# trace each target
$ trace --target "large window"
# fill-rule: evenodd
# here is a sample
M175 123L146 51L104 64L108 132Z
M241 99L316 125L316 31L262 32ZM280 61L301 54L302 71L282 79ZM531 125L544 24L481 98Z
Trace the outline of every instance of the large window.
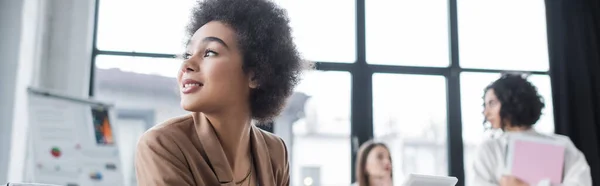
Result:
M447 135L446 82L443 76L410 75L400 74L378 74L373 76L373 91L374 137L388 144L392 155L395 180L402 180L407 173L414 173L432 175L447 175Z
M273 0L282 7L286 9L290 18L290 23L293 30L293 34L294 40L301 54L307 59L313 61L329 62L352 63L356 61L356 38L355 5L354 1L342 0Z
M180 0L176 1L158 0L99 0L99 7L97 28L97 49L107 51L142 52L148 53L179 54L183 52L185 35L185 25L187 24L190 10L195 1L193 0Z
M546 104L541 118L535 126L536 130L545 133L554 133L553 109L550 83L550 79L546 72L549 68L546 34L545 10L544 1L538 0L524 2L513 0L502 1L482 0L457 0L458 27L460 63L461 67L471 69L487 69L491 72L502 70L536 71L536 75L532 75L528 78L538 89ZM485 130L483 123L484 119L482 113L482 98L484 94L484 88L496 79L500 77L498 73L462 72L460 76L462 130L465 178L466 185L473 186L470 182L473 178L472 165L474 154L478 146L485 138L489 138L497 131Z
M448 17L448 0L430 0L426 1L410 0L380 0L378 1L365 1L366 5L366 54L367 62L371 64L417 66L446 67L450 65L448 32L449 28Z
M292 124L293 140L285 142L288 146L292 146L293 152L291 158L292 185L302 185L308 179L312 180L314 185L350 185L350 165L351 156L349 152L351 148L350 141L350 99L351 81L350 74L346 72L327 72L317 71L306 74L303 80L296 89L296 94L302 94L306 96L305 100L297 103L303 105L302 116L292 123L278 122L275 126ZM299 112L294 113L290 112L289 114L298 116ZM319 172L318 176L314 176L315 171Z
M483 126L482 105L483 88L506 70L517 70L532 73L529 79L536 85L546 102L544 114L535 128L548 134L554 131L547 47L544 5L542 0L525 1L509 0L500 1L486 0L433 0L429 1L409 0L350 1L344 0L273 0L287 10L296 44L303 57L317 63L317 70L305 74L283 112L275 121L271 130L285 140L290 152L292 185L349 185L354 179L354 164L358 147L367 140L374 139L387 143L392 153L395 183L399 185L408 173L457 176L461 181L457 184L462 186L470 184L472 155L477 146L489 135ZM90 95L98 99L113 102L120 108L152 111L157 122L186 113L179 106L175 77L181 61L174 57L183 51L185 40L185 27L195 0L168 1L164 0L97 0L96 30ZM124 165L132 161L129 152L124 154ZM118 143L132 145L131 138ZM134 126L124 126L123 130L133 130ZM132 171L125 175L132 178Z
M526 1L512 0L457 0L458 4L458 24L460 43L460 63L463 68L518 70L549 71L546 29L545 9L544 0L530 0Z

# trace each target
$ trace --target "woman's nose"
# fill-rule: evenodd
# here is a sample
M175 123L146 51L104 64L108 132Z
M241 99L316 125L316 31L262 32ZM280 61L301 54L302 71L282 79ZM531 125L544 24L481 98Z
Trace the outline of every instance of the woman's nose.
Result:
M183 73L190 72L196 71L195 70L189 67L183 67L182 70Z
M384 160L384 165L386 166L390 166L391 165L391 161L389 160Z
M190 60L186 60L182 65L180 70L181 70L182 73L187 73L197 71L198 68L194 65L193 64Z

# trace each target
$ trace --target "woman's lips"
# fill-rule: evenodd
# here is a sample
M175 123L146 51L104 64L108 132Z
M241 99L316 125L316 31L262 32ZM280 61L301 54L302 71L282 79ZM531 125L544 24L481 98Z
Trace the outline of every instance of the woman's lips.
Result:
M195 92L199 90L203 87L203 83L190 79L186 79L182 82L181 87L182 85L181 92L184 94L189 94Z

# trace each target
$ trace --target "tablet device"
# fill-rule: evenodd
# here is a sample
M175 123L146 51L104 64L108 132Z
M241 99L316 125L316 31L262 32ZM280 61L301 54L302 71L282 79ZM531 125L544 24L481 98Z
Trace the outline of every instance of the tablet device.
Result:
M512 135L509 141L507 153L505 171L507 174L515 176L527 183L534 185L543 180L549 180L553 184L558 184L562 183L562 180L564 168L564 161L566 149L566 145L557 140L540 136Z
M410 174L407 178L403 185L404 186L455 186L458 181L459 180L455 177L442 176L422 175L414 174Z

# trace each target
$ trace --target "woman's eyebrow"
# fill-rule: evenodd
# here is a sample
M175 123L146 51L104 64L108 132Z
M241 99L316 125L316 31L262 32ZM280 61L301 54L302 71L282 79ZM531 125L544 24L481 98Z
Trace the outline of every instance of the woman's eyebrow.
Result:
M222 45L226 48L229 49L228 45L221 39L217 37L209 36L210 37L206 37L200 42L205 43L216 42ZM188 40L186 43L186 50L189 50L189 47L194 45L194 44L193 40Z
M229 49L228 45L221 39L217 37L216 37L208 36L210 37L206 37L201 41L204 43L217 42L224 46L225 48Z

